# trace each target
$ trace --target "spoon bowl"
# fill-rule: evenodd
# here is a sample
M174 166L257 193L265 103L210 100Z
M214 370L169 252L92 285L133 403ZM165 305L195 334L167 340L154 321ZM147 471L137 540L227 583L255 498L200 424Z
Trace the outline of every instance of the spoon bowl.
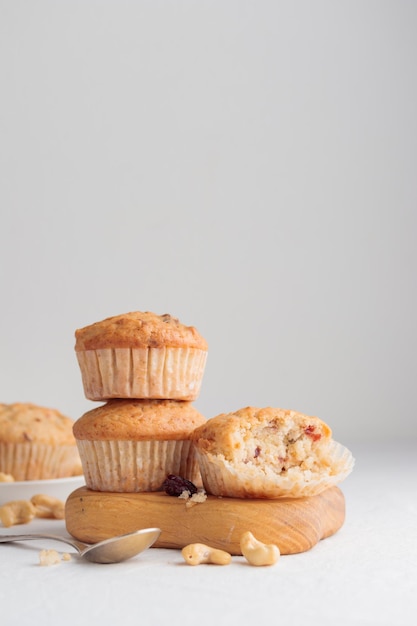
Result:
M124 561L133 557L152 546L156 542L160 535L161 531L159 528L146 528L122 535L112 537L94 544L86 544L70 537L65 537L48 534L22 534L0 535L0 543L5 543L41 539L52 540L68 544L77 550L79 556L84 558L91 562L98 563L116 563Z

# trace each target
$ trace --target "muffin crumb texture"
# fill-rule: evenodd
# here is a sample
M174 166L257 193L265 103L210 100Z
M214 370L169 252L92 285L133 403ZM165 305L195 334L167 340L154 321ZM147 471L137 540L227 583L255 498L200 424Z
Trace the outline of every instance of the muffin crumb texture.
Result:
M295 497L306 495L315 495L329 486L341 481L350 471L353 463L350 453L332 439L331 428L318 418L283 409L246 407L230 414L223 414L211 419L194 431L193 436L205 488L211 494L221 496L273 498L282 496Z

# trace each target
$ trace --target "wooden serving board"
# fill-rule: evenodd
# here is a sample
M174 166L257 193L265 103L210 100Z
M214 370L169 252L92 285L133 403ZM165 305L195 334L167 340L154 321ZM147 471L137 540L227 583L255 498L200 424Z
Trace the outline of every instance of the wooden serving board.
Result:
M251 531L256 538L265 543L275 543L283 554L293 554L309 550L321 540L334 534L343 525L345 517L345 497L338 487L331 487L317 496L294 499L264 500L225 498L208 496L206 501L187 508L185 500L170 496L162 492L130 493L96 492L82 486L70 494L66 502L66 526L69 533L78 540L91 543L103 540L115 535L127 533L145 527L159 527L162 532L154 547L180 549L190 543L200 542L227 551L233 555L240 555L240 537L246 531Z

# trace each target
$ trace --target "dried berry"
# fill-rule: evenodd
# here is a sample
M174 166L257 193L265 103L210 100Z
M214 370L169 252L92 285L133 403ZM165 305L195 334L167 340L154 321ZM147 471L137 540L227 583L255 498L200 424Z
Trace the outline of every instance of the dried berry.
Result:
M177 497L181 495L184 491L188 491L192 495L198 491L197 487L190 481L184 478L177 476L173 474L169 474L162 484L162 488L168 495Z
M317 441L321 438L321 434L315 432L315 426L312 425L308 425L304 430L305 434L311 438L312 438L313 441Z

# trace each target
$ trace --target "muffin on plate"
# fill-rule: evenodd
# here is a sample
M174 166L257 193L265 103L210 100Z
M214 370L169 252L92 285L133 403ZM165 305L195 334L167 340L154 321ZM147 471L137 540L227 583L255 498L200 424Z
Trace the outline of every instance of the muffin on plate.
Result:
M63 478L82 474L81 462L72 429L74 422L71 418L65 416L56 409L43 407L30 403L13 403L11 404L0 404L0 472L12 476L15 481Z
M200 468L204 488L212 495L245 498L271 498L312 496L342 481L352 471L353 459L350 451L333 440L330 427L317 417L311 417L295 411L269 407L265 408L245 407L233 413L219 415L208 420L193 432L192 437Z
M75 350L81 372L85 396L91 400L105 401L113 398L168 399L188 401L194 401L199 396L208 350L207 342L194 327L184 325L177 319L168 314L160 315L150 312L132 312L110 317L75 331Z
M195 484L202 484L194 451L190 438L193 430L205 422L205 418L187 401L131 399L114 399L86 413L75 422L73 429L82 462L86 486L94 491L128 492L159 491L168 474L174 474L190 480Z

